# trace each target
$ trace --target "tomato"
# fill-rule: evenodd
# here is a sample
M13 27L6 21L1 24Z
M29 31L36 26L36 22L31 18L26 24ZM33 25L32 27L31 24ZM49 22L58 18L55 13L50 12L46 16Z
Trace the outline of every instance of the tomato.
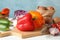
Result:
M7 15L8 17L10 10L8 8L4 8L1 13L4 15Z

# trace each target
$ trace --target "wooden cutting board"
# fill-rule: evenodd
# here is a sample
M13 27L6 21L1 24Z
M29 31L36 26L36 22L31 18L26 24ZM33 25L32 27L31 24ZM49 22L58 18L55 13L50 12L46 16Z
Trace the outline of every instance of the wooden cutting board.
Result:
M5 31L7 32L0 32L0 38L3 37L11 35L11 32L9 31Z
M45 35L49 33L47 32L49 31L44 31L47 30L47 27L45 25L44 28L42 28L43 31L39 30L31 31L25 32L27 31L23 32L25 31L19 31L16 27L12 30L4 32L0 32L0 37L3 37L11 35L18 36L22 38L35 37L33 36Z
M42 32L40 31L42 30L31 31L27 32L21 31L16 28L13 28L15 29L11 31L12 35L21 37L22 38L27 38L37 36L49 34L49 32L48 31ZM46 27L45 26L45 28L46 28Z
M49 32L47 31L44 32L44 31L43 32L40 30L33 31L27 32L20 31L15 28L11 31L1 32L0 33L0 37L3 37L11 35L18 36L24 38L32 37L37 36L49 34ZM55 17L54 20L56 23L60 21L60 17ZM42 29L43 31L46 27L44 25L44 28Z

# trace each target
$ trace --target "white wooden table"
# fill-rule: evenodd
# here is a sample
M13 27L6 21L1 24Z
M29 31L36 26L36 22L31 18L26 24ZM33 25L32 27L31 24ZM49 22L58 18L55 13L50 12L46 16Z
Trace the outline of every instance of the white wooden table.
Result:
M48 35L44 35L42 36L38 36L29 38L23 39L16 36L11 36L0 38L0 40L60 40L60 35L58 36L54 36Z

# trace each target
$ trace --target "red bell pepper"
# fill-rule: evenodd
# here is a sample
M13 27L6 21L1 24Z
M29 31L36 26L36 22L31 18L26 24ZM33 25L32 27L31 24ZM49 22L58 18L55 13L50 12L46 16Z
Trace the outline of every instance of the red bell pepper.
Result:
M27 14L21 18L17 19L17 26L16 26L18 30L25 31L33 31L34 29L33 21L32 18L31 14L27 13L29 14Z

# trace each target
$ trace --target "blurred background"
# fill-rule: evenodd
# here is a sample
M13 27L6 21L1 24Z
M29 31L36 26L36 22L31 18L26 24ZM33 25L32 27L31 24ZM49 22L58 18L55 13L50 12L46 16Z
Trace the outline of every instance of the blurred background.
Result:
M38 7L36 6L53 6L54 7L56 11L54 15L55 16L53 17L58 16L60 17L60 0L0 0L0 11L4 8L9 8L10 10L10 17L14 17L14 12L15 10L19 10L19 9L28 11L30 10L34 10Z

